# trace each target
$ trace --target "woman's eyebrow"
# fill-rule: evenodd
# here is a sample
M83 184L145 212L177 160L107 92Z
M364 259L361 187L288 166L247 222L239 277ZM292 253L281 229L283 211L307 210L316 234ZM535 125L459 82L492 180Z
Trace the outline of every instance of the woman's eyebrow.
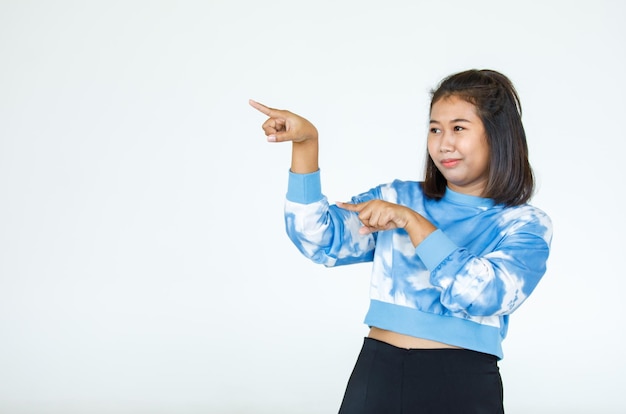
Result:
M457 118L450 121L449 122L449 123L453 123L462 122L471 123L471 121L463 118ZM431 125L433 123L441 124L441 122L433 119L431 119L430 121Z

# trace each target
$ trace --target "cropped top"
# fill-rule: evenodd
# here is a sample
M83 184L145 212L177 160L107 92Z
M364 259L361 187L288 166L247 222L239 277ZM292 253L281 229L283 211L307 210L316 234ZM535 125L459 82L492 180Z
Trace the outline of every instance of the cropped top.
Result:
M407 335L436 341L494 355L501 359L503 355L501 344L507 333L509 315L527 299L545 273L552 235L552 225L549 217L541 210L529 204L511 207L496 204L490 199L462 194L447 189L442 199L436 200L424 196L421 182L396 180L373 188L352 198L351 203L379 199L409 207L429 220L437 229L415 248L405 229L393 229L366 235L358 233L362 225L355 213L330 204L321 191L320 171L308 174L290 173L285 205L285 221L287 234L301 253L315 262L329 267L372 261L369 309L365 317L365 324Z

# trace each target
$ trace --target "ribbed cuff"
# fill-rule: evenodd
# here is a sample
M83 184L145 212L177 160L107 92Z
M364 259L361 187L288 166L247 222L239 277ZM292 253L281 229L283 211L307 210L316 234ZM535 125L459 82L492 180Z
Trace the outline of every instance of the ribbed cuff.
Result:
M429 270L433 270L448 256L457 248L456 244L451 240L448 237L441 229L438 229L432 233L417 246L415 250L417 254Z
M299 174L289 171L288 191L286 197L289 201L302 204L307 204L319 201L323 198L321 188L320 169L315 172L304 174Z

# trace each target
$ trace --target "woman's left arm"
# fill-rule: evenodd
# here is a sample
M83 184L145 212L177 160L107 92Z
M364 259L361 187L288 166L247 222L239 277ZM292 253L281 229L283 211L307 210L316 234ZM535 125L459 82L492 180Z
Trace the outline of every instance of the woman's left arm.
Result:
M356 212L363 225L360 233L365 234L397 228L404 228L409 235L419 257L430 271L430 283L441 290L441 304L454 312L463 312L472 316L493 316L510 314L521 305L534 289L546 271L546 264L549 254L552 232L552 225L548 216L537 208L525 213L518 219L513 221L495 250L480 256L473 254L467 249L457 245L442 231L421 215L407 207L380 200L373 200L357 204L338 203L339 207Z
M498 243L497 249L479 256L471 253L468 249L456 245L440 230L434 232L416 248L416 252L430 271L430 283L441 289L441 303L453 312L463 312L472 316L497 316L510 314L524 302L535 288L546 271L546 265L549 254L552 232L550 219L544 215L536 220L513 227Z

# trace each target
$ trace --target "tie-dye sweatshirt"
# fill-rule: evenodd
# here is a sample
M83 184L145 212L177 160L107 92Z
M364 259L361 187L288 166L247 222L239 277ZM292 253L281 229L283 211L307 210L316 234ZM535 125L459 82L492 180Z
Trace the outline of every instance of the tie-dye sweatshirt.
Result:
M552 234L551 221L545 213L529 204L513 207L497 205L490 199L462 194L448 189L441 201L425 198L420 182L398 181L379 186L352 198L351 203L380 199L409 207L433 223L438 228L415 248L404 229L387 230L367 235L358 234L361 224L356 213L329 204L321 190L320 171L309 174L290 174L285 209L286 230L292 241L305 256L326 266L334 266L373 261L370 294L370 306L364 322L368 325L420 338L424 338L502 357L501 343L507 332L509 315L530 295L545 272Z

